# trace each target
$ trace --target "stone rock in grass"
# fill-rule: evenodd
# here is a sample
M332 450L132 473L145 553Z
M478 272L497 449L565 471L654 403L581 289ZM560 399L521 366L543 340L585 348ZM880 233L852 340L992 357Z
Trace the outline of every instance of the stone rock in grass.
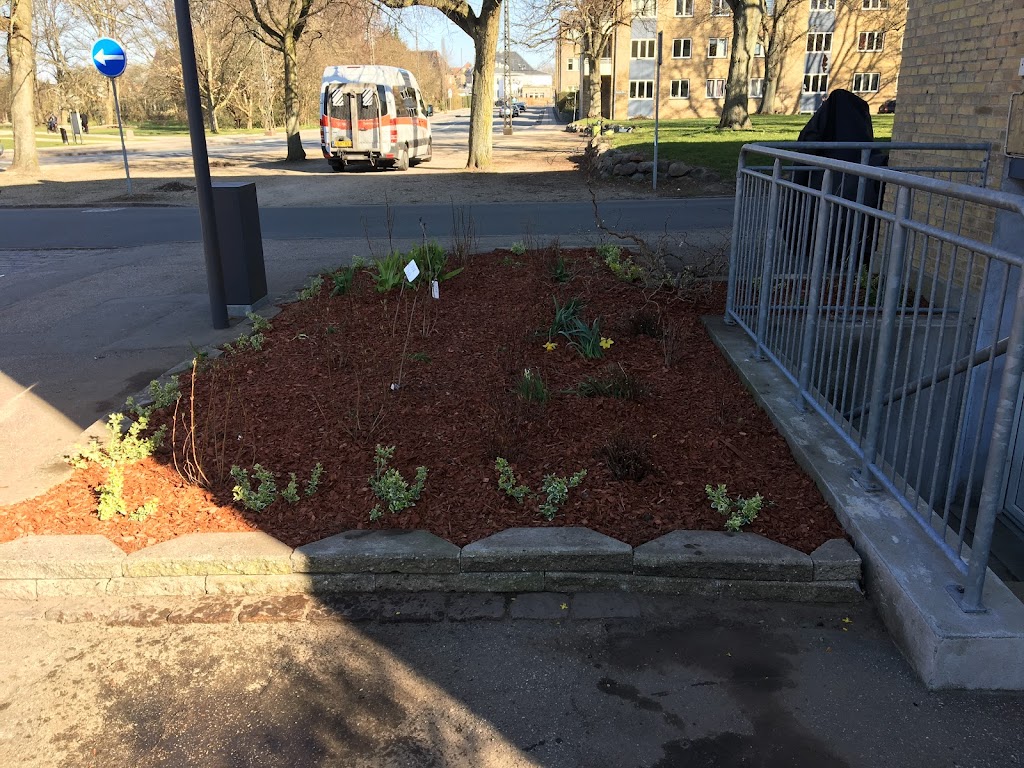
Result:
M670 177L680 177L689 175L694 170L693 167L681 162L673 162L668 167L667 171Z
M637 172L646 174L652 172L655 164L651 161L645 161L638 163Z
M630 177L630 181L638 183L648 180L648 176L643 173L637 172Z
M645 158L642 154L638 153L634 153L629 156L629 160L632 162L637 163L643 162Z
M637 164L634 162L624 162L616 165L614 169L615 175L622 176L632 176L637 171Z

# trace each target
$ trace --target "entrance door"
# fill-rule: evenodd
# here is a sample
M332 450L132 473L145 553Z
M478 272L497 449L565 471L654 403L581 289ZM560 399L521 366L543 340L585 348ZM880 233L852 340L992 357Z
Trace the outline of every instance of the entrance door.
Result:
M602 117L606 119L611 119L612 97L612 87L611 85L612 79L610 75L601 75L601 106Z

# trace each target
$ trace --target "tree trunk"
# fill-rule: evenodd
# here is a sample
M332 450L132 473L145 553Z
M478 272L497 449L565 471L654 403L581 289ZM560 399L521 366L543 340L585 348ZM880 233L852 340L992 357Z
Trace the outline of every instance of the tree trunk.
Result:
M291 34L286 34L283 39L285 112L285 124L287 140L287 161L301 161L306 159L306 154L303 148L299 131L299 99L297 83L298 74L297 45ZM491 72L493 78L493 53L492 51ZM488 140L490 137L490 128L488 124ZM472 145L472 127L471 129L471 147ZM488 117L490 117L490 110L487 111Z
M733 12L733 46L726 88L726 98L719 126L720 129L750 129L752 125L749 118L748 106L749 98L749 82L753 52L762 18L762 0L730 0L729 4Z
M602 106L601 89L601 80L598 63L599 59L595 56L585 55L584 58L587 62L589 66L589 75L584 75L584 86L586 93L586 118L600 118Z
M9 48L12 93L11 104L14 145L14 157L10 170L16 172L37 173L39 166L35 135L35 51L32 38L33 12L31 0L17 0L12 3Z
M104 104L104 125L117 125L116 112L112 81L106 77L106 94Z
M475 47L471 104L471 115L467 169L485 169L490 167L492 154L493 106L495 87L495 60L499 37L501 3L485 3L473 37Z
M770 41L765 52L765 69L763 98L758 109L758 114L773 114L776 97L780 64L779 60L780 55L776 47Z

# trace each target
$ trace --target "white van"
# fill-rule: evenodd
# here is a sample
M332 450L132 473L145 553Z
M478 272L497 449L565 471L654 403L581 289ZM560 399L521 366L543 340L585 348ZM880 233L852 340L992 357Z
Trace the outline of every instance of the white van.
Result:
M323 74L321 94L321 142L324 155L334 170L343 172L352 163L367 163L374 167L393 167L406 171L412 163L429 161L432 157L432 142L428 108L424 104L416 79L409 70L388 66L364 65L327 66Z

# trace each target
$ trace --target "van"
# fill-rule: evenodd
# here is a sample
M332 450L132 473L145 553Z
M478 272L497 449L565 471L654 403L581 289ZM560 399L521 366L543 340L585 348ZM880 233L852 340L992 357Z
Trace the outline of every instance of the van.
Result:
M407 70L396 67L372 65L327 66L323 74L321 94L321 143L324 156L335 171L343 171L353 164L367 164L373 168L392 167L405 172L412 164L432 160L432 140L428 112L414 75Z

